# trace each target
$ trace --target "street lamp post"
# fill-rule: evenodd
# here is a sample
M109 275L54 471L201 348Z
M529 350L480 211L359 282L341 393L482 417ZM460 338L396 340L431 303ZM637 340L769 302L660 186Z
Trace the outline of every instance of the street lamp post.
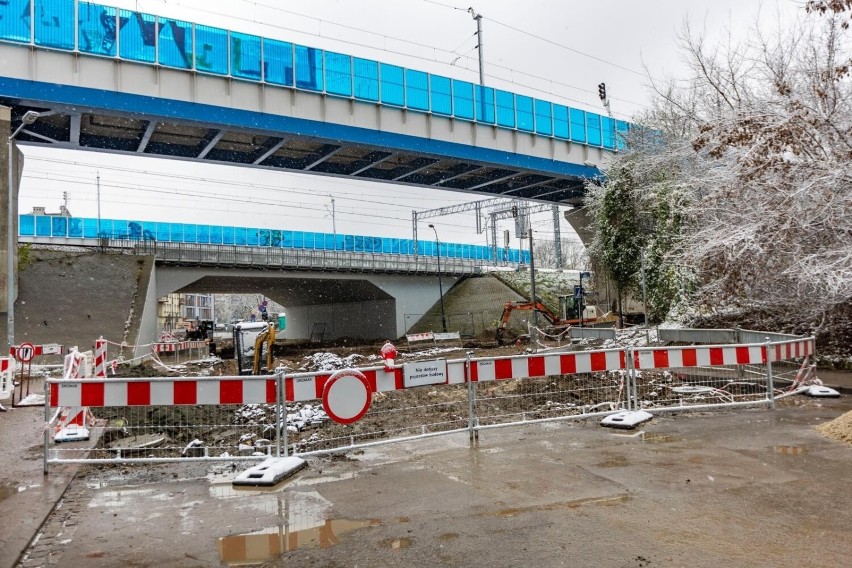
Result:
M445 334L447 331L447 326L444 305L440 261L440 243L437 232L434 224L429 224L428 227L433 229L436 239L438 268L437 266L438 274L439 288L442 330Z
M14 346L14 309L16 280L15 275L15 252L17 236L14 232L15 223L14 198L14 187L13 160L16 137L24 127L33 123L39 118L40 113L33 111L28 111L23 115L21 125L9 136L8 145L8 159L7 230L7 264L6 268L7 278L7 336L10 349Z

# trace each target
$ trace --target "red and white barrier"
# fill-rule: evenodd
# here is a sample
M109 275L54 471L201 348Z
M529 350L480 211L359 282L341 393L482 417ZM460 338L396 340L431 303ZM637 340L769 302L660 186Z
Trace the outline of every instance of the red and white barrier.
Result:
M275 378L250 376L184 379L124 379L73 381L50 381L50 406L96 407L101 406L148 406L242 404L271 404L275 402ZM562 375L627 370L627 350L615 350L526 355L470 360L470 382L483 382ZM633 350L633 366L638 370L766 364L767 360L767 346L763 344L750 345L644 348ZM332 372L315 372L284 376L285 399L288 403L321 399ZM372 392L380 393L405 389L404 366L359 368ZM813 354L813 337L768 345L768 354L773 361L807 356ZM447 361L445 385L463 384L468 381L465 360Z
M769 349L771 362L794 359L811 356L815 354L815 338L806 338L770 344Z
M94 364L94 377L105 378L107 377L107 346L108 342L102 337L95 341Z
M0 398L4 399L10 396L14 387L14 381L15 365L14 360L10 357L0 357Z
M634 350L634 366L638 369L660 369L758 364L766 363L765 345L721 346L679 347L643 348Z
M94 426L95 420L87 405L75 404L59 404L60 407L53 419L54 424L54 442L69 442L89 439L88 427ZM82 384L73 380L91 378L91 362L92 356L91 352L81 353L73 346L70 352L65 358L64 365L63 382L67 381L71 384Z

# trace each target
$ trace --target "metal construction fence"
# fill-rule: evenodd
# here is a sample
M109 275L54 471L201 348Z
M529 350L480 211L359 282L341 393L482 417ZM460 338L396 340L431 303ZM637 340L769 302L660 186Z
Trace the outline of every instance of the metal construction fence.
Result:
M440 383L412 386L403 366L366 368L346 371L362 377L367 397L363 413L349 423L331 420L329 394L336 372L288 373L282 369L268 376L60 379L45 381L45 471L51 463L145 463L190 460L251 460L272 455L309 455L465 431L473 439L486 429L549 421L600 417L620 411L676 412L753 405L773 406L777 399L801 392L817 381L813 374L814 338L788 336L783 340L744 344L649 347L567 352L550 352L515 356L440 360L434 362L441 370ZM80 416L71 436L58 437L61 428L56 416ZM85 430L89 441L77 434Z

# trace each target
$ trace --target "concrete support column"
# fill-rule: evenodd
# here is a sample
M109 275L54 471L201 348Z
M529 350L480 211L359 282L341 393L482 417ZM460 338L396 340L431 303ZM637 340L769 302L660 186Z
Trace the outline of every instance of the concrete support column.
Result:
M17 297L15 286L17 279L17 270L18 194L23 163L23 155L17 149L13 150L12 163L12 188L9 187L9 153L12 148L10 137L12 131L11 112L10 108L0 106L0 330L2 334L0 344L7 345L7 323L8 313L7 298L9 282L7 281L8 241L10 234L14 240L13 247L13 294ZM8 223L9 215L9 199L10 191L12 198L12 224Z
M591 225L592 222L585 207L579 207L567 210L564 215L566 220L575 231L584 245L588 248L593 238L593 231Z

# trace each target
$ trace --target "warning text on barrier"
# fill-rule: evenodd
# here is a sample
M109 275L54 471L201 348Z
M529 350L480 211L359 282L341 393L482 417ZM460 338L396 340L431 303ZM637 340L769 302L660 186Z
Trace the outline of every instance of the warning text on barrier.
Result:
M443 384L447 382L447 364L445 359L428 361L420 361L411 363L407 363L403 366L404 380L404 384L405 388L435 384Z

